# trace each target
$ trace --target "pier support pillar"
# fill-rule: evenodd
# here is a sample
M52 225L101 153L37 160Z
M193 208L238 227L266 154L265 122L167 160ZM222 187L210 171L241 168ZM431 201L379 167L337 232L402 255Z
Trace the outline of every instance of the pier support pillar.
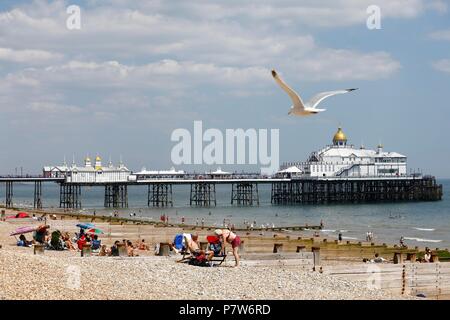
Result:
M127 208L128 206L128 198L127 185L113 184L111 185L105 185L105 190L104 207L123 208Z
M232 185L231 204L246 205L250 205L250 206L254 204L259 205L258 184L245 182L243 183L233 183Z
M34 209L38 209L38 210L42 209L42 182L40 181L35 181L34 194Z
M172 195L172 184L166 183L160 183L156 184L148 184L148 206L158 207L162 207L173 206Z
M11 181L6 181L6 200L5 202L6 208L12 208L13 206L13 182Z
M200 182L195 183L191 183L190 196L190 205L201 206L216 206L216 198L215 183Z
M81 208L81 186L79 185L70 184L62 183L60 186L60 208L68 209Z

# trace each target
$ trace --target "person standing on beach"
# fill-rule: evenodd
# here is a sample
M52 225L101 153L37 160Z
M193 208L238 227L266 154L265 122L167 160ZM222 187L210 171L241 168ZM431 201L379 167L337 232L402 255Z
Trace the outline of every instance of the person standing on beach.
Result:
M203 229L204 227L205 220L203 217L201 221L202 227Z
M341 242L342 240L342 233L339 233L338 237L338 241Z
M231 244L233 250L233 254L235 258L235 267L239 266L240 257L238 252L241 241L240 237L233 232L227 229L216 229L214 232L216 236L217 236L222 239L222 248L224 256L226 253L225 244L227 243Z

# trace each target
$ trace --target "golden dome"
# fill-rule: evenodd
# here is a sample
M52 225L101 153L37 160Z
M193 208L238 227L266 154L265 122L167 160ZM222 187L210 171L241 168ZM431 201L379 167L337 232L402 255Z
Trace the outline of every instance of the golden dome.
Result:
M99 156L97 156L95 160L97 161L101 161L101 157Z
M343 128L339 127L337 132L336 133L333 138L333 143L340 142L347 142L347 140L346 136L342 130L342 129Z
M88 155L85 159L85 162L90 162L91 160Z

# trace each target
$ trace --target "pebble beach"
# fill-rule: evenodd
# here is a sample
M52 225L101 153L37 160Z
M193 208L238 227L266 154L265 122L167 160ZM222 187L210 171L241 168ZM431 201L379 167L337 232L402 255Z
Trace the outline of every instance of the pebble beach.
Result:
M58 300L79 299L109 300L114 299L183 299L203 300L208 299L240 299L244 300L277 299L404 299L409 297L388 294L379 290L369 289L359 283L308 270L303 270L294 266L240 266L233 269L234 261L232 257L220 267L198 267L176 262L179 256L162 257L154 255L154 251L139 251L139 257L101 257L97 256L83 257L76 251L53 251L47 250L41 255L34 255L33 248L16 247L14 237L10 237L9 233L20 225L8 222L0 222L0 299L54 299ZM77 221L58 221L60 229L65 227L74 232ZM148 226L148 230L142 231L148 239L152 239L152 232L162 232ZM139 236L129 232L115 235L133 240ZM175 234L177 230L164 230L165 234ZM104 239L104 243L112 243L113 239Z

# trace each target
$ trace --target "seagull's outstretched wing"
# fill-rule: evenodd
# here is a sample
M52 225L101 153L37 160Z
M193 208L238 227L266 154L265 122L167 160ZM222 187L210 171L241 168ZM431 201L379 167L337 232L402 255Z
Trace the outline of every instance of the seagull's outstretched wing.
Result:
M307 102L307 106L310 108L315 108L319 105L321 101L329 97L334 95L347 93L358 89L356 88L354 89L348 89L332 91L324 92L318 94L313 97Z
M272 70L272 75L275 80L279 85L290 97L292 99L294 108L297 109L304 110L304 106L303 102L298 94L283 81L279 76L275 70Z

